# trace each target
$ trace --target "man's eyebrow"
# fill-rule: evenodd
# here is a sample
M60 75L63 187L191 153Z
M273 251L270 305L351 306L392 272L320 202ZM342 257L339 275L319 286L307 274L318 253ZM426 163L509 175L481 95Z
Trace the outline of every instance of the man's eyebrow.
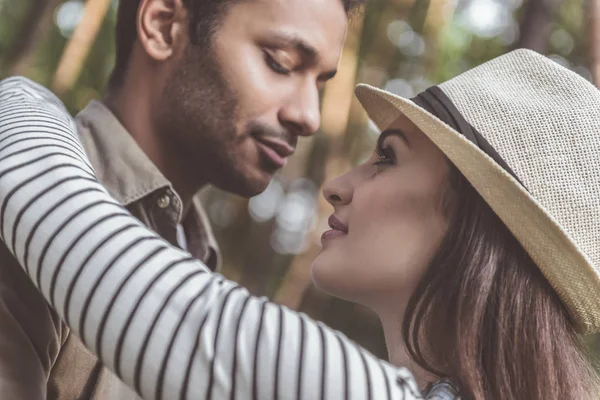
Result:
M313 46L300 36L296 34L284 32L279 32L274 32L273 37L274 41L279 45L284 47L293 49L301 53L304 57L309 59L313 62L318 61L319 57L318 50Z
M318 50L299 35L283 32L275 32L273 36L279 45L288 48L293 49L302 55L307 60L308 64L317 64L320 60L320 56ZM334 69L319 75L319 81L327 81L333 78L337 73L337 69Z
M385 129L380 135L377 142L377 148L381 148L383 145L384 140L390 135L394 135L399 137L404 141L406 145L410 148L410 144L405 133L402 130L398 129Z

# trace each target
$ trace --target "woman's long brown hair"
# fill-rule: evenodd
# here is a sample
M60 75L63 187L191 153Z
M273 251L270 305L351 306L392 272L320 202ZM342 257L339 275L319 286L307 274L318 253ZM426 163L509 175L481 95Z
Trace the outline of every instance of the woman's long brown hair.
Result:
M437 376L446 377L454 382L464 399L483 400L560 400L570 399L585 400L600 398L596 377L583 345L560 299L526 252L501 221L465 178L453 167L441 193L442 207L449 216L449 229L438 252L409 302L403 323L403 333L409 353L414 361Z

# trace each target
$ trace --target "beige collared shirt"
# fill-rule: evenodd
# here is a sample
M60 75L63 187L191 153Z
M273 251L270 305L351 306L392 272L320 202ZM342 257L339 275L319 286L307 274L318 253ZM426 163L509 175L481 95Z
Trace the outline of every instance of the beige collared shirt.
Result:
M0 392L2 398L35 400L52 399L132 400L140 398L98 361L50 308L9 254L3 244L0 249ZM93 100L76 118L78 132L98 177L113 197L123 204L133 215L172 244L179 246L177 225L183 226L187 251L214 270L219 266L219 251L198 196L193 199L192 206L186 216L182 217L182 202L170 183L150 160L106 106Z
M194 197L190 211L182 220L182 202L170 183L150 160L107 107L98 101L92 101L76 118L78 133L99 179L105 186L113 197L126 206L133 215L174 245L178 245L177 236L177 225L182 224L186 236L187 250L194 256L203 261L214 271L218 265L218 248L198 196Z

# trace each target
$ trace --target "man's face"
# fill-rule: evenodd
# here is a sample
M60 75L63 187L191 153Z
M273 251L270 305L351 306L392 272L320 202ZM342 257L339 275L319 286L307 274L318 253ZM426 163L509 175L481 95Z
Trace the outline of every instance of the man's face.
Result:
M347 18L341 0L254 0L236 2L226 11L221 23L211 39L210 46L188 45L167 84L161 100L160 128L189 166L190 174L225 190L246 196L252 196L264 190L277 170L285 165L287 158L294 153L298 136L307 136L315 133L320 125L319 90L335 73L341 53L347 25Z

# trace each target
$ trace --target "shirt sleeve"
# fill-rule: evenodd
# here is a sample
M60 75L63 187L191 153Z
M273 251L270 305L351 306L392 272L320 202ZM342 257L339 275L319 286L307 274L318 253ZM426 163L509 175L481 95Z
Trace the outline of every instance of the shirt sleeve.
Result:
M68 325L77 332L87 346L126 383L147 399L389 399L417 400L420 396L410 372L378 359L339 333L301 314L250 295L245 289L208 270L201 262L169 244L146 228L113 199L97 180L75 133L74 124L58 100L44 88L23 78L11 78L0 83L0 235L29 277Z

